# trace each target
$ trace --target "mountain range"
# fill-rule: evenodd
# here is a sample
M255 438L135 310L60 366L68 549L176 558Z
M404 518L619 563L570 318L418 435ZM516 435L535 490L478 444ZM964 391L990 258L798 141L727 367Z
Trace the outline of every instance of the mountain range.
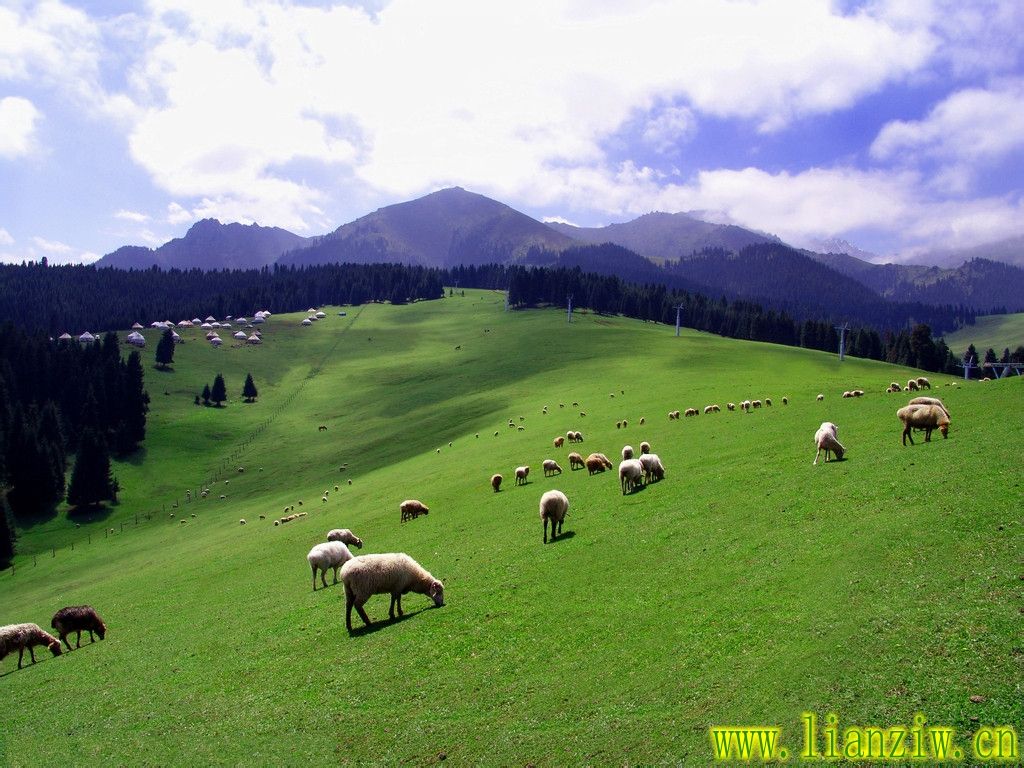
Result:
M340 262L363 263L397 262L441 268L492 263L575 266L637 282L657 282L713 296L748 299L791 312L876 317L890 315L883 305L904 305L898 314L915 315L911 305L962 305L978 312L1024 309L1024 269L982 255L998 255L1024 263L1024 238L971 251L972 259L956 267L870 263L871 255L844 241L832 240L817 244L823 251L792 248L775 236L730 224L716 224L687 213L650 213L624 223L592 228L540 222L498 201L455 187L380 209L319 237L305 238L279 228L201 220L183 236L154 249L126 245L96 262L99 267L205 269L260 268L267 265L300 266Z

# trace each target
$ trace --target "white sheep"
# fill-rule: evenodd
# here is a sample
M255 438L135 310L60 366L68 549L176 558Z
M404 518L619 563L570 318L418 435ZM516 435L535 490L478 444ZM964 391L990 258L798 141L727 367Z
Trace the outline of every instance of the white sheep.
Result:
M619 477L623 495L642 485L644 475L643 468L639 460L635 459L628 459L622 461L619 466Z
M641 441L639 448L641 455L650 453L651 449L650 444L646 441Z
M370 626L371 622L363 606L373 594L391 594L389 617L394 620L396 605L399 617L404 616L401 604L402 595L411 592L428 595L437 607L444 606L444 588L442 583L434 577L406 553L389 553L359 556L345 563L340 573L346 591L346 624L348 631L352 632L351 612L354 607L366 626Z
M586 465L582 455L576 452L571 452L568 456L571 470L575 470L579 468L582 468Z
M812 464L816 465L819 455L823 449L825 452L825 461L828 462L830 453L835 453L837 460L841 460L846 449L839 442L837 438L838 426L831 422L823 422L815 434L814 438L817 449L816 455Z
M347 545L354 546L361 549L363 544L362 540L349 529L333 529L327 532L326 539L328 542L333 541L340 541Z
M500 487L503 480L502 474L494 474L491 478L490 483L493 490L496 493L500 491Z
M634 454L634 448L630 445L625 445L621 450L621 455L623 460L632 459Z
M562 470L555 460L549 459L545 459L542 463L543 471L545 476L552 476L555 474L561 474Z
M23 654L26 647L30 652L30 657L34 665L35 661L34 654L34 646L45 645L55 657L61 654L61 645L59 640L46 632L35 623L22 623L0 627L0 660L17 649L19 653L18 668L22 669Z
M819 393L816 397L816 401L818 401L819 402L824 400L824 395L821 393Z
M557 534L561 532L563 522L569 507L569 502L565 494L558 490L550 490L543 494L539 503L539 511L543 526L543 541L547 544L547 532L549 519L551 523L551 537L553 542Z
M527 483L527 479L529 472L529 466L520 466L515 469L515 485L524 485Z
M908 403L908 405L935 405L941 408L948 418L950 415L949 410L944 404L941 399L924 396L920 396L911 399Z
M421 515L427 515L430 509L420 501L413 499L407 499L400 504L401 522L416 518Z
M912 429L925 430L925 441L929 443L931 433L934 429L939 429L944 439L948 437L950 419L943 406L928 404L909 405L897 411L897 416L905 426L902 435L903 446L909 437L912 446L914 442L911 434Z
M318 569L320 570L323 587L327 588L326 577L326 572L329 568L334 570L334 579L333 583L337 583L339 569L348 561L354 557L343 541L329 541L314 546L307 555L307 559L312 571L312 587L315 592L316 577Z
M644 473L644 479L646 483L657 481L664 479L665 471L664 467L658 455L651 453L645 453L638 458Z

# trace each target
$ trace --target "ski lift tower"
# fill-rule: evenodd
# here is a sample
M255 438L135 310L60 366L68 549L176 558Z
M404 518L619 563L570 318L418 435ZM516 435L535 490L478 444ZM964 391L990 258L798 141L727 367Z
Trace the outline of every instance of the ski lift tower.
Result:
M970 372L973 368L977 368L976 357L971 357L969 358L965 355L963 362L956 365L964 369L964 379L967 380L970 378Z
M681 323L681 311L684 305L680 304L675 307L677 313L676 317L675 332L675 336L679 337L680 333Z
M838 355L839 361L843 361L845 356L845 339L846 333L849 329L849 323L847 322L841 326L837 325L833 328L839 332L839 342Z
M572 317L572 304L573 294L567 294L567 323L571 323Z

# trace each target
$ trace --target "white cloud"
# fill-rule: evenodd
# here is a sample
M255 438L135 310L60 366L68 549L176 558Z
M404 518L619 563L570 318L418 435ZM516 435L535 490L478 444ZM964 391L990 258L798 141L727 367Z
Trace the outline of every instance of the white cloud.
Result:
M0 227L0 246L9 246L14 244L15 240L6 229Z
M678 151L680 145L689 140L697 130L697 120L691 109L684 107L672 107L663 110L647 122L642 133L643 141L660 153L666 154Z
M177 202L171 202L167 207L167 222L173 225L185 223L194 220L195 216Z
M549 216L541 219L543 223L555 223L578 227L579 225L572 221L560 216Z
M1024 81L1018 80L989 89L975 88L962 90L952 94L935 106L922 121L891 121L883 127L871 146L872 157L883 160L920 155L937 157L943 160L959 160L972 161L997 159L1024 145Z
M97 254L75 248L62 242L36 236L30 239L32 244L23 248L0 252L0 263L39 262L44 256L51 265L80 264L92 263L100 258ZM0 229L0 246L13 246L15 242L5 230Z
M121 209L114 213L114 217L118 219L139 223L143 223L149 220L151 217L146 214L139 212Z
M59 241L48 240L38 236L34 236L32 240L36 247L45 252L60 255L66 255L72 253L74 249L70 246Z
M27 154L32 151L35 125L41 115L32 102L25 98L8 96L0 99L0 158L14 158Z

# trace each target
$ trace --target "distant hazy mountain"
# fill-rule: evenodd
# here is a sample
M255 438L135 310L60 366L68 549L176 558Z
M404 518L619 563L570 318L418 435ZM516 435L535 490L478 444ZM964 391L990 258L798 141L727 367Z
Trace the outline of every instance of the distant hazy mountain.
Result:
M133 246L124 246L100 259L96 266L143 269L156 265L164 269L175 268L181 269L200 268L206 270L229 269L257 269L275 262L281 254L306 244L307 239L280 228L235 223L223 224L215 219L205 219L193 224L184 237L174 239L155 249Z
M927 253L914 261L925 264L951 267L960 265L970 260L979 258L1007 263L1024 268L1024 235L968 248L952 249L938 249Z
M685 259L707 249L722 249L734 254L748 245L765 242L781 242L776 236L752 231L735 225L709 223L686 213L671 213L653 212L628 222L613 224L604 227L588 228L559 223L550 223L549 226L574 239L594 244L608 242L620 245L657 262Z
M456 187L438 191L418 199L385 207L341 227L307 247L284 255L279 263L300 265L339 262L363 263L394 262L440 267L464 264L504 263L522 257L534 246L558 251L574 243L570 238L500 202Z

